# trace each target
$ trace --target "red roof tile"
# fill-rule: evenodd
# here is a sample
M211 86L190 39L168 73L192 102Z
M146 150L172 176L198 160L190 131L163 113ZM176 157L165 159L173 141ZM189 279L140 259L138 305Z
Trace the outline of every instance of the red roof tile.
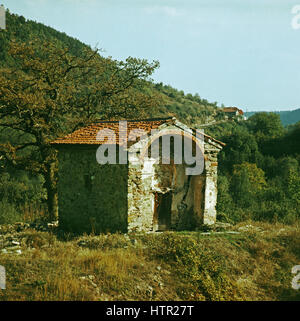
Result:
M109 144L117 144L122 145L127 141L127 135L129 136L128 139L133 138L128 134L133 130L142 130L148 133L153 129L157 128L161 125L172 120L172 118L162 118L158 119L129 120L127 120L127 134L124 126L120 126L119 130L119 121L103 121L95 122L85 127L79 129L70 134L58 139L54 140L51 144L84 144L99 145L104 143ZM102 136L106 136L97 140L97 134L102 130L109 130Z
M134 142L136 141L134 135L137 134L132 132L133 130L138 133L142 134L142 131L148 134L152 129L156 129L163 124L174 120L174 118L171 117L167 118L144 119L138 120L127 120L127 134L124 126L120 125L119 121L101 121L92 123L85 127L79 129L70 134L58 139L54 140L51 144L56 145L65 145L63 144L72 145L90 145L113 144L124 145L128 140ZM213 141L225 147L225 144L208 135L204 134L204 137ZM103 136L99 135L99 131L103 130Z

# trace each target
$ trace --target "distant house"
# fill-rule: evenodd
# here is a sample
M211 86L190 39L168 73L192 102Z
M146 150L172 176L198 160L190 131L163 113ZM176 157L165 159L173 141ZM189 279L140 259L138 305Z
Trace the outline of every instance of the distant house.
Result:
M234 118L239 119L245 119L244 113L243 110L240 109L236 107L227 107L223 108L223 111L228 118L230 119Z
M187 229L204 224L214 224L216 220L217 178L217 155L225 144L207 135L199 133L173 118L130 120L125 122L111 121L103 121L95 122L64 137L56 140L51 144L58 150L59 168L58 192L59 206L59 222L63 229L80 233L84 232L143 231L174 230ZM187 174L187 169L194 170L194 165L185 161L181 163L176 161L175 153L170 155L169 163L162 164L162 158L160 154L159 161L149 151L157 143L161 152L161 144L165 138L169 140L171 148L175 149L174 141L180 136L184 138L191 143L193 153L202 156L204 170L196 175ZM115 164L99 164L99 155L100 146L107 148L107 153L116 146L116 158L120 161ZM125 156L129 159L120 163L121 155ZM146 134L139 137L138 132Z

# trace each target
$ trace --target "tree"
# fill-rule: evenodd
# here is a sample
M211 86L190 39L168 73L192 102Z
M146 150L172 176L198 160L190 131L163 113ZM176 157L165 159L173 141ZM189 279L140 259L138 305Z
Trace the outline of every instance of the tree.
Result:
M284 132L284 128L281 122L279 114L263 112L259 113L257 113L250 117L248 121L249 126L255 135L258 142L260 142L276 138L281 136Z
M218 187L217 202L217 206L218 218L224 219L228 219L228 215L229 213L230 215L233 210L233 206L234 206L231 195L230 196L229 190L230 186L228 178L226 176L218 175Z
M62 48L57 42L41 43L37 40L29 43L18 43L13 40L10 44L9 54L13 58L12 63L0 68L0 128L2 132L6 130L9 137L13 138L0 145L0 161L7 167L12 167L40 174L44 177L47 194L47 202L50 220L57 219L57 197L56 180L57 162L56 153L50 145L52 140L93 120L108 119L117 119L121 117L137 117L145 110L158 104L156 98L143 92L145 82L158 66L158 62L149 63L145 60L130 57L124 62L119 62L109 58L105 59L99 55L98 50L87 49L78 56L71 55L68 48Z
M226 145L223 150L220 154L220 166L221 170L224 169L231 172L234 164L240 164L244 162L255 163L262 157L259 151L257 143L254 136L248 131L243 128L238 127L233 130L232 134L228 137L223 137L226 139L222 140L226 143Z
M266 187L267 185L265 178L265 175L262 169L258 168L255 164L245 162L241 164L234 165L233 170L233 175L231 181L231 189L233 193L235 200L243 207L247 207L251 205L254 200L256 195Z

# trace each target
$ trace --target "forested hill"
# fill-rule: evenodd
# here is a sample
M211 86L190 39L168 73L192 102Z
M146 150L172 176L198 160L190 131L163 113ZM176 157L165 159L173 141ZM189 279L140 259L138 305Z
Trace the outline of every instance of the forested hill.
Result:
M158 117L175 116L186 123L195 125L209 122L217 117L222 117L223 114L220 108L217 107L217 102L211 103L201 97L197 94L193 95L173 88L171 86L160 83L156 84L151 81L146 81L144 90L151 94L155 94L160 96L159 100L160 104L156 109L149 109L146 116L153 117ZM90 47L82 42L52 28L37 22L25 19L23 16L16 15L7 11L6 17L7 29L0 32L0 65L5 66L8 62L12 60L8 53L9 42L14 39L18 42L27 42L38 39L41 43L48 42L55 42L58 47L67 47L70 53L78 57L83 50Z
M279 114L282 124L285 126L294 124L300 121L300 108L297 109L288 111L274 111L274 113ZM248 117L250 117L256 113L258 112L247 112L244 114Z
M84 48L89 47L80 41L76 39L69 36L63 32L60 32L50 27L46 26L40 23L26 19L22 16L10 13L7 9L6 16L6 30L2 30L0 33L0 64L2 65L6 63L10 58L7 51L8 47L10 41L14 39L21 42L27 42L31 40L38 39L42 42L47 41L55 41L62 46L68 47L71 53L77 56L81 53Z

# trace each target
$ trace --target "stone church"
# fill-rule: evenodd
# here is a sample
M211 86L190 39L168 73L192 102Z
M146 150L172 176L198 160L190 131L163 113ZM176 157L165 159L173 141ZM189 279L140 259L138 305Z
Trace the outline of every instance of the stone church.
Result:
M108 232L183 230L193 229L204 224L209 225L214 224L216 220L217 184L217 155L225 144L180 122L174 118L164 118L118 121L101 121L92 123L86 127L81 128L66 136L55 140L51 143L58 151L59 168L58 173L58 190L59 224L65 230L77 233ZM203 161L199 167L200 171L195 171L196 165L186 161L185 155L190 149L192 160L198 159ZM169 149L167 153L162 153L165 141ZM152 150L156 151L155 155L150 154ZM183 144L178 143L181 136Z

